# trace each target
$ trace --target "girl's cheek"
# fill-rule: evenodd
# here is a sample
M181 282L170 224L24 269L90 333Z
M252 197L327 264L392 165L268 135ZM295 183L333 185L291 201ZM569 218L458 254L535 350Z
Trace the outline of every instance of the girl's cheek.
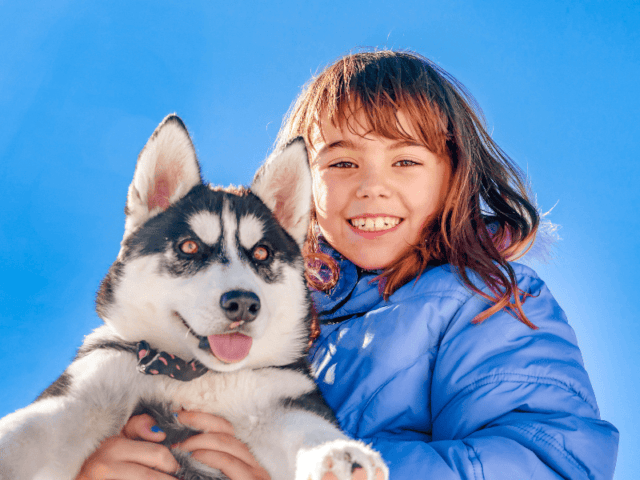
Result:
M327 201L330 188L324 180L318 174L314 174L312 178L313 182L312 186L314 202L317 209L325 209Z

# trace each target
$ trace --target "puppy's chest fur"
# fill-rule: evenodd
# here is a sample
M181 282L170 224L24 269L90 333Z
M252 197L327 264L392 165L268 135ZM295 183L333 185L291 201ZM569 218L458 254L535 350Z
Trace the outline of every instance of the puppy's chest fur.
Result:
M134 413L148 413L153 416L157 424L167 435L163 443L167 447L179 443L200 432L178 422L172 411L181 409L211 413L223 417L232 424L235 436L249 446L255 456L277 477L291 478L292 472L286 471L281 472L282 466L277 463L295 464L295 454L304 436L292 436L291 432L285 434L284 426L290 422L289 417L293 410L309 408L335 426L333 414L322 400L314 383L305 373L289 368L263 368L254 370L245 370L229 373L210 372L189 382L182 382L167 378L154 377L157 389L152 397L140 402ZM192 470L189 459L174 449L174 454L183 468L183 478L189 478Z
M315 388L313 381L306 375L296 370L285 368L264 368L253 370L243 370L227 373L210 372L187 383L164 378L160 387L158 400L169 402L174 409L196 410L203 411L225 417L236 426L250 426L252 417L262 417L285 406L289 399L296 399L312 392Z

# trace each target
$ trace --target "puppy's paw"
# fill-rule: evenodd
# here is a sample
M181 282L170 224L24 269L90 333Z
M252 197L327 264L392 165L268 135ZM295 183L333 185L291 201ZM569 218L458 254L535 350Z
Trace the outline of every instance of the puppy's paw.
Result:
M335 440L313 448L301 450L298 454L296 474L296 480L322 480L326 474L331 473L339 480L351 480L353 469L360 467L365 471L367 480L376 480L376 471L381 471L384 480L388 480L388 470L379 453L362 443L354 440Z

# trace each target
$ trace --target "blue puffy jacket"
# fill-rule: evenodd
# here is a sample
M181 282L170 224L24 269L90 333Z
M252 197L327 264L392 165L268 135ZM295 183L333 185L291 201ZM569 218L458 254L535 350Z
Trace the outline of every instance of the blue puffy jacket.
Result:
M333 250L329 251L341 266L339 282L328 294L313 292L313 300L321 320L321 335L310 352L311 365L325 398L334 411L342 428L349 434L364 441L380 451L390 468L391 480L428 479L476 479L499 480L552 479L612 479L617 452L618 432L612 425L599 419L597 403L573 331L560 307L534 271L522 265L513 264L521 290L532 295L523 303L526 316L540 329L532 330L503 310L476 326L470 321L489 304L466 288L448 265L428 269L419 279L400 288L385 302L379 294L373 274L363 273Z

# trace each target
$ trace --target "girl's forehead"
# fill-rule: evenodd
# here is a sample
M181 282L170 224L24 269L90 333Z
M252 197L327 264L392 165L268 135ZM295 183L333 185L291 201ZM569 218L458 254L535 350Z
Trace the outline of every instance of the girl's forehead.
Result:
M375 137L381 137L392 140L404 139L413 141L417 143L423 143L416 132L419 127L403 109L398 110L393 113L393 118L389 118L381 126L381 122L376 122L367 116L363 109L354 109L348 115L331 117L326 113L319 115L311 128L309 138L310 147L317 151L323 144L332 143L342 138L354 136L369 140Z

